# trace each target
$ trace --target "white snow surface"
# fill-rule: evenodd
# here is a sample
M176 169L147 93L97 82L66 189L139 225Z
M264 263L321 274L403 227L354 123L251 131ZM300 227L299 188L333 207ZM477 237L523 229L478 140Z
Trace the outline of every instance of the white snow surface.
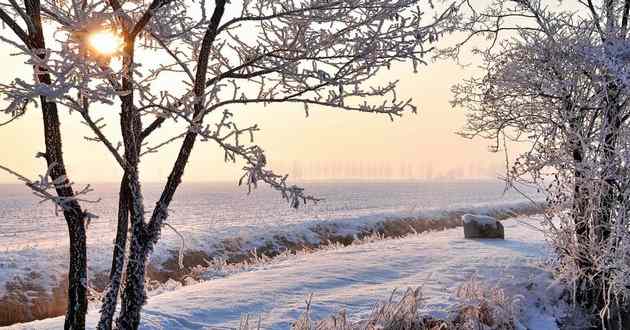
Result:
M364 318L374 304L389 297L393 289L403 290L408 287L421 287L425 299L423 311L439 317L458 302L453 291L473 276L480 282L504 288L509 295L522 295L524 306L520 321L524 327L538 330L557 329L556 320L562 316L567 307L561 302L562 288L554 283L549 273L541 267L549 252L542 233L533 227L539 223L535 217L504 220L507 240L465 240L461 228L410 236L400 239L387 239L335 249L329 249L263 264L251 270L185 287L150 297L143 311L142 329L213 329L236 328L243 314L261 316L263 329L288 329L304 310L306 297L313 292L312 315L316 319L325 317L344 308L350 316ZM15 330L33 329L42 330L63 328L63 317L10 326ZM88 327L93 328L98 320L97 309L92 309L88 316Z
M199 230L195 231L181 231L186 240L186 249L204 251L210 254L219 251L223 248L223 240L236 240L240 242L240 248L244 253L274 242L277 237L284 237L291 241L297 242L301 241L316 244L321 243L313 229L323 226L339 235L355 235L362 231L379 228L387 219L429 219L440 220L451 217L453 213L484 213L488 214L505 213L517 214L532 208L532 204L527 201L510 201L508 202L482 203L462 207L410 210L412 211L386 212L374 211L367 214L350 216L334 219L311 219L296 223L280 223L273 225L247 224L243 226L228 227L214 231ZM29 278L29 274L34 273L43 275L34 280L38 286L50 290L56 286L67 271L68 249L67 240L51 240L51 247L43 247L42 244L17 248L2 246L6 249L0 252L0 297L6 294L7 283L19 279ZM106 240L88 243L88 274L107 273L111 264L113 236ZM151 257L151 263L158 267L180 249L181 239L166 227L164 232ZM100 237L101 233L88 233L88 238Z

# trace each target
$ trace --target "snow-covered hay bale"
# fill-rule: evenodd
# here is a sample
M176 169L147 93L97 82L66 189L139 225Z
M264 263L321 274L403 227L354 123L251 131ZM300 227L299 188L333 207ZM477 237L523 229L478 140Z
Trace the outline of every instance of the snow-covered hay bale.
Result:
M473 239L477 238L496 239L494 238L504 239L504 227L499 221L492 217L483 215L465 214L462 218L464 226L464 232L465 238Z

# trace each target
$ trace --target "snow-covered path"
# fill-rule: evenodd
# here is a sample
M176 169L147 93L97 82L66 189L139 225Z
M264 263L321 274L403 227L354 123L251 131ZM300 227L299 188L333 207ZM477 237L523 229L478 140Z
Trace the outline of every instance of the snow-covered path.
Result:
M547 248L541 233L531 227L537 221L529 219L526 224L517 219L505 221L506 240L464 240L461 228L412 236L401 239L379 241L332 250L325 250L265 265L253 270L167 292L150 298L143 315L143 329L205 329L237 326L242 314L261 315L263 328L288 329L290 321L295 320L304 309L306 297L313 292L312 313L315 318L321 318L343 307L353 316L367 313L377 300L387 299L394 288L403 289L412 286L421 286L426 300L425 309L429 311L442 310L453 302L453 291L465 281L474 276L480 280L506 288L509 293L520 293L535 278L539 282L549 276L534 265L545 256ZM63 322L62 317L13 326L14 329L59 329ZM531 311L524 321L532 328L543 329L550 328L552 323L534 324L545 320L538 317L528 320L537 311ZM91 311L88 326L93 327L97 318L97 311Z

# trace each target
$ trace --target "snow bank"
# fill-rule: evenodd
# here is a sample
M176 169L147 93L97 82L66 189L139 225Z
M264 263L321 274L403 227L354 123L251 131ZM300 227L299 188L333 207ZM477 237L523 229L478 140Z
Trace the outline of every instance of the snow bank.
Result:
M436 317L445 317L444 312L461 303L454 293L459 286L474 276L479 282L495 284L511 296L522 295L525 303L520 322L528 328L542 330L557 329L556 320L564 315L566 308L549 273L540 267L541 261L546 259L548 250L542 233L534 228L536 220L529 220L525 223L515 219L504 221L506 240L465 240L460 229L452 229L428 234L412 235L402 239L384 240L337 249L326 249L277 262L259 265L256 269L186 287L151 297L144 309L142 329L185 329L230 328L237 327L242 315L247 313L256 318L260 315L263 329L284 329L303 312L305 298L313 292L311 312L314 318L323 318L341 309L358 318L365 318L375 302L387 299L393 289L420 286L425 299L423 312ZM63 317L12 326L14 330L36 329L40 330L59 329L63 323ZM97 311L91 311L88 318L88 326L93 327L97 320Z

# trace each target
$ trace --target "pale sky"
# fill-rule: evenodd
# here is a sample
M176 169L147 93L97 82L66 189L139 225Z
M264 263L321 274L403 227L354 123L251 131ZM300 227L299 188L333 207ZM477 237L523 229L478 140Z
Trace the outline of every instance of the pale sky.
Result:
M470 141L454 134L464 124L464 112L460 109L452 109L449 103L451 86L475 71L474 67L465 69L444 60L421 68L418 74L413 74L410 65L400 65L382 73L384 79L400 79L399 99L411 97L419 108L418 115L409 114L392 122L385 116L312 108L309 117L305 118L303 107L296 104L264 107L256 105L230 108L241 127L249 123L258 123L261 129L255 141L265 149L272 165L276 165L278 172L291 172L296 161L305 166L313 164L386 163L395 168L403 163L415 166L432 166L436 176L457 169L499 167L505 155L488 153L489 141L481 140ZM76 182L87 182L119 181L121 173L111 156L101 144L87 141L82 137L91 133L82 123L78 114L68 115L67 111L61 111L64 154L71 179ZM40 110L32 107L24 118L0 128L0 164L17 170L25 176L35 177L45 169L44 160L34 158L35 153L44 150ZM240 165L223 163L223 154L213 142L197 143L183 181L236 180L240 173ZM141 178L146 181L165 181L175 156L176 145L158 154L149 154L142 159ZM15 76L30 80L30 67L17 58L8 56L7 47L0 52L1 83L8 83ZM107 132L114 142L120 140L118 128L113 120ZM119 111L117 106L104 111L106 117L114 120ZM0 172L0 183L14 183L17 179ZM160 133L163 138L170 137L176 131L167 127ZM476 176L475 171L468 170L465 175Z

